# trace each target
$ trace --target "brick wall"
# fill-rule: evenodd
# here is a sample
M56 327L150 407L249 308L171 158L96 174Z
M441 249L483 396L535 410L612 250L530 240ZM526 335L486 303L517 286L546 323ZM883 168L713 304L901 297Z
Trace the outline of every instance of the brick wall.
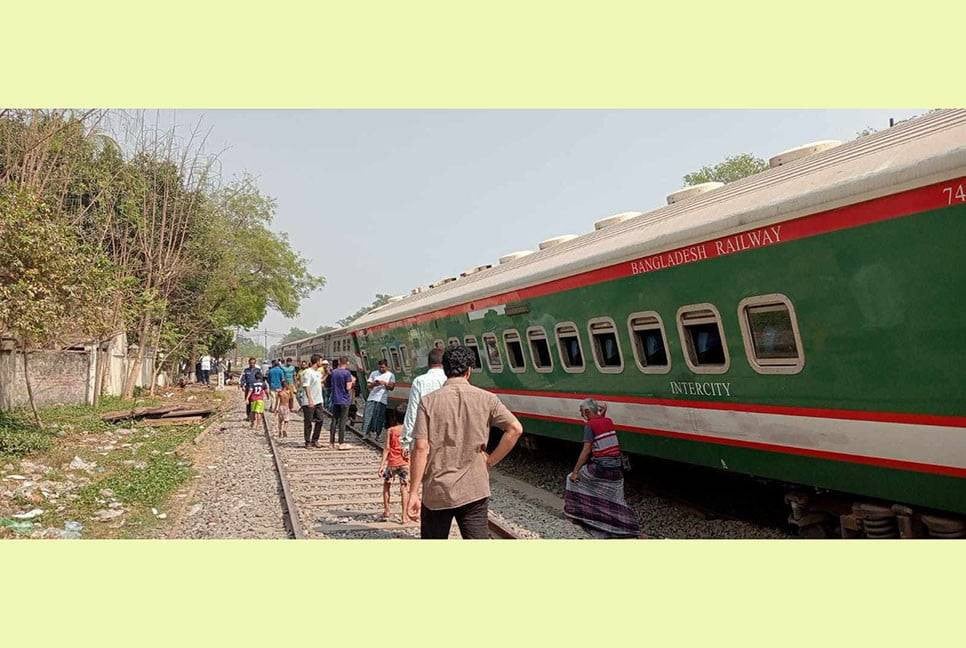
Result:
M38 407L60 404L81 404L88 403L91 353L79 351L37 351L30 354L28 359L35 402ZM0 350L0 409L9 409L29 406L28 396L24 379L22 353L5 350Z

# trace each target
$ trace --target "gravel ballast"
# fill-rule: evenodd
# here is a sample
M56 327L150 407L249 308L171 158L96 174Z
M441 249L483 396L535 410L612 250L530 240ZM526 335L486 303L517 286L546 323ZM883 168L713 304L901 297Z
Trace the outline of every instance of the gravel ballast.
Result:
M245 418L244 404L240 392L236 392L220 425L210 430L200 442L193 462L197 476L182 494L185 504L175 525L166 535L171 538L288 538L284 521L279 484L271 450L264 433L261 429L252 430Z

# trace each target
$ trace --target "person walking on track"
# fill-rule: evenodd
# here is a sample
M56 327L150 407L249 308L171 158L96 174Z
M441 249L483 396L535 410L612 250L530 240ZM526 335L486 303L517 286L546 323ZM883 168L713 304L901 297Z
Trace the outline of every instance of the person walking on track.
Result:
M396 410L387 410L386 415L386 421L389 426L379 472L384 481L383 488L383 499L384 509L382 517L387 522L389 518L390 494L393 479L398 480L401 500L401 509L400 524L406 525L408 518L407 514L409 463L404 455L400 440L402 426L397 424L398 418Z
M256 371L254 375L254 380L248 395L248 399L251 405L252 418L249 426L254 429L262 420L265 414L265 401L267 389L266 383L260 371Z
M300 373L304 403L302 407L305 448L316 447L321 447L319 440L323 424L324 409L322 400L321 375L318 369L321 361L321 356L314 354L311 358L311 365Z
M210 386L210 375L212 368L212 358L207 352L200 357L201 377L202 381L206 386Z
M284 381L284 372L279 361L275 360L268 372L267 379L270 391L270 411L275 412L277 408L279 393L282 389Z
M442 360L443 350L439 348L433 348L428 355L428 371L415 378L411 386L403 426L401 441L404 451L408 455L411 451L414 430L418 409L422 398L442 387L446 380L446 376L443 370Z
M335 447L336 434L338 436L339 449L344 449L344 441L345 431L348 420L349 407L352 403L352 397L355 380L348 368L348 358L344 356L336 361L336 367L332 373L330 379L332 391L332 421L330 431L330 447Z
M442 360L447 381L441 388L421 399L416 418L408 510L410 517L420 516L421 538L426 539L447 539L454 517L464 539L485 539L489 537L488 528L489 470L510 452L522 434L523 428L518 420L494 394L468 384L475 357L470 349L461 345L455 345L444 352ZM490 456L486 451L491 426L503 429L502 439ZM418 488L421 482L423 487L421 496Z
M323 379L323 397L325 408L331 412L332 406L331 397L332 393L331 384L331 376L333 368L331 366L329 360L323 360L322 363L321 371Z
M293 359L289 357L285 359L285 363L282 367L283 373L283 382L287 385L291 386L293 390L296 388L295 375L297 368L293 363Z
M256 360L253 356L248 359L248 367L243 370L240 381L240 387L244 393L246 404L246 418L250 421L252 417L251 402L248 397L255 381L255 374L259 371L256 365Z
M368 438L371 433L377 442L385 426L385 419L388 402L389 392L395 388L395 376L388 368L388 362L384 358L378 362L378 369L370 373L367 384L370 391L365 406L362 430L363 435Z
M568 477L565 484L564 513L567 517L601 534L616 537L639 537L641 532L635 513L626 504L623 485L623 472L620 448L614 422L606 416L606 406L588 398L580 403L580 415L585 419L583 447L572 473Z

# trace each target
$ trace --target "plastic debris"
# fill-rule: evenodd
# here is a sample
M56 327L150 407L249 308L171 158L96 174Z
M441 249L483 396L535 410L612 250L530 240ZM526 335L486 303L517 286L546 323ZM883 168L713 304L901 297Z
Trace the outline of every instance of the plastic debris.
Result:
M24 513L15 514L10 517L20 520L30 520L43 514L44 512L42 509L36 508Z
M69 465L69 470L83 470L89 472L93 470L97 463L91 462L87 462L77 456L75 456Z
M83 526L81 523L74 521L68 521L64 525L64 529L60 533L60 537L63 539L80 539Z
M15 520L7 518L0 518L0 526L9 528L16 533L20 534L32 532L34 526L32 522L28 521Z

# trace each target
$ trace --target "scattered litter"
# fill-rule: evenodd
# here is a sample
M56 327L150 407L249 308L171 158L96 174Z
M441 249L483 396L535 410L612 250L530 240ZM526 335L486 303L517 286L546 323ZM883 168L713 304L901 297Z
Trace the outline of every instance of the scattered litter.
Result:
M69 470L82 470L90 472L95 468L96 464L95 462L86 462L78 456L75 456L69 465Z
M123 510L119 509L103 509L95 512L94 518L99 521L107 521L118 517L123 514Z
M203 508L203 504L198 503L191 506L187 512L187 516L190 517L195 515L201 512Z
M33 523L29 521L14 520L7 518L0 518L0 526L6 527L19 534L24 533L30 533L33 528Z
M106 498L112 498L116 495L115 494L111 489L106 488L99 490L99 495Z
M165 513L161 513L157 515L158 519L166 519L167 517L167 515Z
M108 508L115 509L124 507L121 503L116 501L113 501L108 504Z
M80 539L83 526L81 523L74 521L67 521L64 525L64 529L59 532L62 539Z
M25 476L14 474L16 475L9 475L4 479L15 480L27 480L27 477Z
M151 510L153 515L157 516L158 515L158 511L156 508L152 508Z
M42 509L36 508L24 513L15 514L10 517L21 520L30 520L43 514L44 512Z

